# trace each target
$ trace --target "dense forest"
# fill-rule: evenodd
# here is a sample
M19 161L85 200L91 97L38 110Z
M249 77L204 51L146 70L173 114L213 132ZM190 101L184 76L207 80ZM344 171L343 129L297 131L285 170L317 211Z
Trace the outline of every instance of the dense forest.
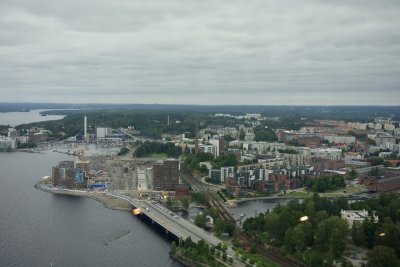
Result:
M310 178L306 180L305 185L307 189L313 192L320 192L318 193L340 189L344 189L346 186L344 179L341 175L335 174L334 174L330 176L321 176L317 178L319 179L310 179Z
M203 105L178 105L156 104L103 104L89 103L83 104L61 103L0 103L0 112L21 110L42 109L64 109L62 110L56 110L47 114L57 114L66 115L68 110L74 109L78 109L85 112L92 110L109 110L132 111L164 111L168 112L173 111L183 113L228 113L234 115L241 115L245 113L258 113L268 117L294 118L323 119L338 119L354 121L368 121L372 118L376 117L389 116L393 115L393 120L400 120L399 106L296 106L274 105L263 106L261 105L222 105L209 106ZM292 123L297 123L294 119Z
M347 200L341 198L334 200L320 198L316 193L311 199L305 199L303 203L292 201L285 206L278 205L272 212L262 213L256 217L247 219L243 224L243 229L263 242L270 243L282 248L288 253L297 257L310 266L333 266L333 261L340 261L348 266L352 266L343 257L346 247L351 244L374 249L380 245L379 251L384 250L387 260L395 258L398 265L400 254L400 232L398 224L400 220L400 202L398 194L383 194L376 198L372 198L365 201L348 204ZM339 217L341 209L365 209L371 214L376 211L380 221L374 224L370 219L351 227ZM373 250L367 255L370 262L376 261L377 253ZM302 221L298 219L304 216L308 216L308 220ZM384 266L397 266L395 265L380 265Z
M146 141L137 148L135 152L135 156L138 157L143 157L148 156L152 154L161 154L159 153L165 154L169 157L179 157L180 154L182 154L182 149L181 147L177 147L174 143L168 143L152 142Z
M82 134L83 128L83 116L87 114L90 132L94 133L96 127L104 127L117 128L131 126L140 131L142 136L157 139L161 138L161 134L179 134L186 133L190 137L194 136L196 120L198 120L201 129L211 125L219 125L229 127L236 127L240 124L250 125L251 121L229 117L214 117L214 113L228 113L234 115L243 115L247 112L256 113L266 116L267 120L261 122L261 125L254 129L257 141L275 141L276 137L272 129L281 128L295 130L316 119L338 119L350 121L368 121L377 116L393 116L393 120L400 119L399 109L395 107L376 107L366 106L358 107L346 106L342 107L294 106L196 106L174 105L149 105L83 104L79 105L57 104L0 104L0 111L13 111L20 110L23 106L27 111L31 108L66 108L62 110L45 111L44 114L56 114L67 115L64 119L57 121L50 121L27 124L17 127L21 130L36 126L50 129L57 137L59 132L64 132L66 137ZM169 125L167 117L171 118Z

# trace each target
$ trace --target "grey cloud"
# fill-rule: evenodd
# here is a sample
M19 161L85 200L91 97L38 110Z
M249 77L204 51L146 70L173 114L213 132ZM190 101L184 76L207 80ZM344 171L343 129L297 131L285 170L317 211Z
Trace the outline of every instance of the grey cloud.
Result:
M22 95L25 101L120 102L168 103L275 104L331 104L340 103L391 104L400 98L400 35L397 30L400 25L400 19L397 14L400 6L399 1L287 1L106 1L84 0L56 1L43 0L31 1L16 0L0 2L0 92L7 92L4 101L19 101Z

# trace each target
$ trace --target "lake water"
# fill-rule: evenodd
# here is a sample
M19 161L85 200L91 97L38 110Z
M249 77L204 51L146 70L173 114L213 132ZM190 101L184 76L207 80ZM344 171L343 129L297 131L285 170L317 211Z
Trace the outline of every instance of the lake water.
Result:
M242 214L245 215L244 218L254 217L258 214L260 213L264 213L268 211L272 211L274 207L280 204L286 204L291 200L289 199L260 199L258 200L250 200L248 201L240 202L235 206L231 206L227 208L230 213L232 214L235 219L239 219Z
M52 120L57 120L61 119L65 117L64 115L53 115L41 116L39 112L46 111L46 109L39 109L37 110L31 110L28 112L0 112L0 125L8 125L13 126L13 127L17 125L22 124L33 122L45 121Z
M75 158L65 155L49 151L44 154L24 153L20 152L0 153L0 266L182 266L169 258L169 242L148 226L137 220L129 211L118 211L107 209L101 203L87 198L59 195L55 195L37 190L32 186L42 177L51 174L51 167L56 165L60 161ZM259 212L270 210L279 203L285 204L288 200L260 200L243 202L229 209L236 219L243 213L249 218ZM63 118L65 116L42 116L38 113L43 110L34 110L27 112L0 113L0 124L16 125L25 123ZM185 216L189 219L201 210L194 208ZM115 237L129 231L131 232L112 242ZM110 242L109 246L104 244Z
M75 157L48 151L44 154L16 152L8 153L0 153L0 266L182 266L169 258L170 242L137 219L128 211L117 211L106 208L103 204L91 199L47 193L34 188L34 184L42 177L51 174L51 167L56 165L61 160L74 160ZM32 122L61 119L65 116L40 116L41 110L33 110L29 112L20 112L0 113L0 124L12 126ZM127 232L131 231L115 241L115 237Z
M85 198L60 195L55 195L37 190L33 186L40 178L51 173L51 168L59 161L74 158L50 151L45 154L15 152L9 153L0 153L0 266L181 266L169 258L169 241L165 239L147 225L141 222L127 211L120 211L110 210L97 201ZM114 241L112 239L130 230L131 232ZM104 244L113 241L108 245Z

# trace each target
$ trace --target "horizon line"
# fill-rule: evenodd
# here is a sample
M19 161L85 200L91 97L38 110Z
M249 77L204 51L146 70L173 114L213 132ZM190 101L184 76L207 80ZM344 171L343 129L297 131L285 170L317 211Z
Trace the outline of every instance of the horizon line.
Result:
M176 106L212 106L216 107L221 106L245 106L247 107L256 106L264 107L273 106L302 107L400 107L400 104L192 104L172 103L174 104L168 103L124 103L118 102L120 103L110 102L64 102L66 103L60 102L0 102L0 105L5 104L46 104L69 105L128 105L145 105Z

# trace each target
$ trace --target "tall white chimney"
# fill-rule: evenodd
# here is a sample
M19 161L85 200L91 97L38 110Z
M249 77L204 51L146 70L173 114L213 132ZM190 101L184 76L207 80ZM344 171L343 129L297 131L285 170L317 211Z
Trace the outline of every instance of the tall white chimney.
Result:
M86 142L87 138L87 118L88 117L84 116L84 139Z

